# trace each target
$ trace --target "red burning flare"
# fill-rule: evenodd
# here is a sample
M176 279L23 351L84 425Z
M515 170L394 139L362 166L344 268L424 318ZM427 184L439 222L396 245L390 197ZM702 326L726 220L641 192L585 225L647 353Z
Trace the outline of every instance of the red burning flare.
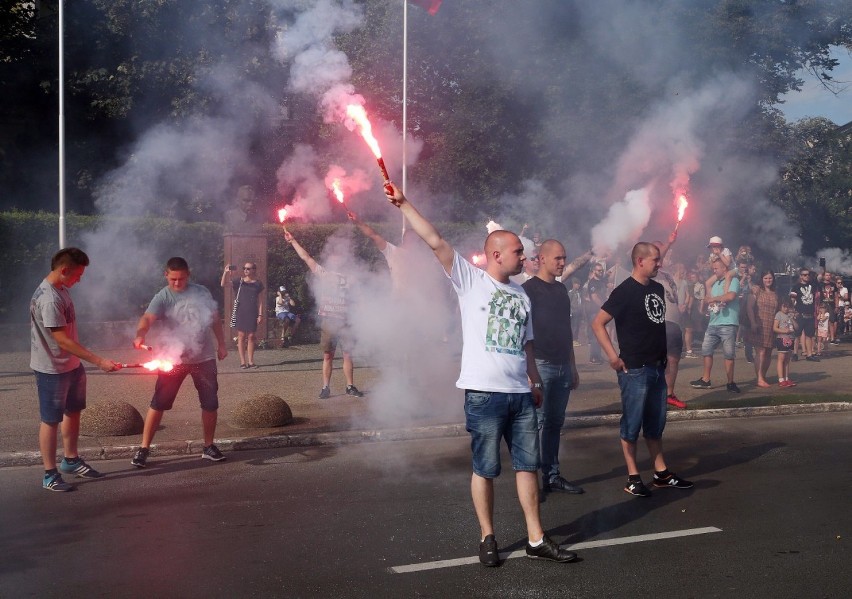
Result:
M685 213L686 207L687 209L689 203L685 194L681 194L678 198L677 202L678 206L678 214L677 221L680 222L683 218Z
M154 371L159 370L163 372L169 372L173 370L174 366L173 362L156 359L145 363L125 364L121 364L121 368L144 368L150 371Z
M689 203L686 195L682 193L678 197L676 201L678 209L678 213L676 225L674 230L676 231L684 217L686 209Z
M375 156L386 186L390 179L384 163L379 145L372 133L372 127L367 117L366 111L362 105L351 104L346 107L347 117L351 119L356 125L361 135Z
M142 366L148 370L152 371L159 370L165 372L169 372L174 369L174 365L171 361L163 360L156 359L142 364Z
M331 186L332 191L339 203L344 204L344 194L341 187L341 183L339 179L334 179Z
M486 258L483 253L479 253L472 256L471 261L474 266L480 267L484 266L486 262Z
M287 208L285 207L278 210L278 215L279 221L283 224L285 221L287 217Z

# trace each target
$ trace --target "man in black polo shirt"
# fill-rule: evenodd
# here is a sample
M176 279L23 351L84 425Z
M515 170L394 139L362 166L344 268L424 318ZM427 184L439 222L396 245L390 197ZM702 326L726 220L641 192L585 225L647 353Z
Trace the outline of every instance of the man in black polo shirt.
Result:
M621 444L628 472L628 479L624 491L634 496L647 497L652 493L641 481L636 460L638 435L641 428L654 466L653 487L691 489L694 483L681 479L668 470L662 453L662 435L666 421L666 387L665 375L667 348L666 340L664 288L661 284L651 279L658 274L661 262L659 249L651 243L639 242L634 247L631 254L633 269L630 277L613 290L592 323L592 328L612 367L617 373L622 403L622 413L620 429ZM614 318L621 355L616 354L605 327Z
M570 300L566 286L555 278L562 276L565 268L566 250L560 242L551 239L543 242L539 250L539 269L535 276L526 281L522 286L530 298L533 328L537 332L533 345L535 361L542 380L543 403L536 409L540 434L540 455L539 464L542 474L544 491L559 491L576 494L584 493L582 488L567 481L560 474L558 457L561 431L571 390L577 387L579 379L574 356Z

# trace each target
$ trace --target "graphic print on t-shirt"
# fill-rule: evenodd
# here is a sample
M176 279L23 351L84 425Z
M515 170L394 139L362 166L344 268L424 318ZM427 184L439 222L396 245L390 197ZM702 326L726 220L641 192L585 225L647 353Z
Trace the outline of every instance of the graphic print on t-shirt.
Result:
M516 355L522 355L523 348L522 330L528 316L522 300L518 295L497 289L492 295L489 305L488 323L485 342L486 351Z
M812 289L810 285L805 286L800 286L800 292L799 299L803 305L813 305L814 301Z
M645 306L646 312L650 320L655 323L663 323L665 320L665 304L662 298L656 294L650 293L645 296Z

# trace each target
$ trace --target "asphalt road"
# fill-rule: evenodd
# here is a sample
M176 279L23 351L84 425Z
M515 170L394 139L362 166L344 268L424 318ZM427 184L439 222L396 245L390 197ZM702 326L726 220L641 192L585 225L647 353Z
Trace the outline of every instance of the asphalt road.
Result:
M694 491L657 490L650 499L632 498L621 491L625 478L615 426L568 431L561 457L563 473L586 488L584 496L547 495L541 510L548 533L562 544L602 544L578 550L583 561L566 565L511 558L495 569L483 569L475 560L478 532L469 497L469 452L467 439L443 439L295 449L231 452L227 462L215 464L193 457L162 457L145 470L134 470L126 460L97 462L108 477L79 483L76 492L61 494L40 489L40 467L0 468L0 597L505 597L849 597L852 593L852 512L849 508L852 446L852 412L670 423L665 435L669 468L696 482ZM496 483L496 526L502 553L523 548L525 533L511 473L506 470ZM399 573L406 565L429 569ZM670 531L687 536L654 538Z

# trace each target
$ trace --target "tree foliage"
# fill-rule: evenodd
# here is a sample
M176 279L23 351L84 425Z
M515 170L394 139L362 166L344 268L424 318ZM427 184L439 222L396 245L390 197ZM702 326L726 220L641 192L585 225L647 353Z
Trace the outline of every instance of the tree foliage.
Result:
M530 176L554 184L592 165L610 164L630 135L635 118L674 89L649 73L636 73L636 63L605 54L586 29L601 25L589 16L610 17L622 27L630 27L606 12L627 5L613 0L591 3L572 0L541 1L537 11L513 0L445 2L435 18L414 7L409 10L409 129L425 143L413 180L453 200L446 215L458 219L477 219L494 211L496 199ZM269 0L77 0L66 4L67 133L70 204L83 213L92 212L94 183L123 160L139 135L159 123L186 123L192 116L216 113L224 99L213 84L217 69L227 68L246 82L274 92L283 115L252 142L253 171L241 174L259 190L275 190L275 170L297 142L325 145L330 140L316 113L316 99L287 91L287 70L268 50L275 35ZM731 144L749 151L784 157L786 144L796 137L772 107L781 95L802 85L797 73L806 67L829 83L835 62L828 53L833 45L852 47L852 5L846 0L708 0L655 2L644 0L630 6L667 21L680 35L674 52L665 57L683 89L693 88L722 71L750 72L760 85L758 101ZM7 108L0 148L0 178L6 207L51 208L56 184L56 0L41 0L37 15L33 1L6 2L0 16L0 83ZM401 127L402 11L397 1L363 0L365 26L335 40L352 64L354 87L366 96L372 113ZM613 32L627 43L642 34L640 26ZM527 33L524 47L516 48L510 35L514 27ZM784 207L793 214L793 189L784 182Z

